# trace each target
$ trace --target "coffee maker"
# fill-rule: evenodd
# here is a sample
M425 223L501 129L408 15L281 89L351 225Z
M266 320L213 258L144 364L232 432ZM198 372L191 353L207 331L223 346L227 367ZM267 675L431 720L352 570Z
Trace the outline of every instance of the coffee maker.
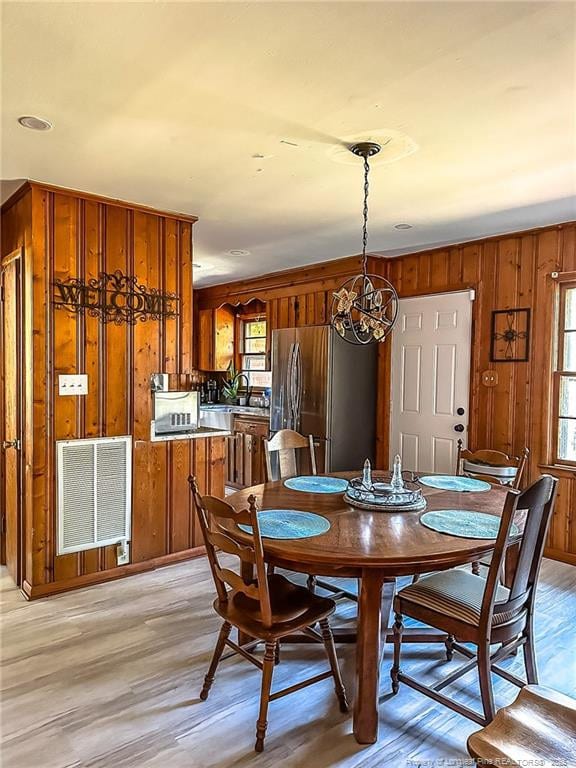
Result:
M206 404L217 404L219 400L219 394L218 385L217 381L213 379L209 379L205 384L206 388Z

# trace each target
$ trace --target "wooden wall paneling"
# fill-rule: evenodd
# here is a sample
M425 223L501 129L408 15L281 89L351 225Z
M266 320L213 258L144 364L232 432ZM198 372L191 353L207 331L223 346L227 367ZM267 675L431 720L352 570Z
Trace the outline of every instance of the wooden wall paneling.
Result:
M524 448L531 445L531 407L532 369L530 361L526 363L519 364L516 370L516 381L514 409L514 426L511 433L511 450L513 455L520 455ZM533 289L536 268L535 259L536 254L535 247L536 238L530 235L521 238L518 249L517 272L517 306L533 308ZM533 332L532 326L529 331Z
M169 491L170 497L167 504L170 513L169 552L176 552L190 548L192 544L190 492L188 486L187 479L192 465L191 454L192 449L191 441L179 440L170 443L168 452L169 462Z
M450 262L448 250L439 250L432 253L431 257L430 272L430 291L435 291L446 290L446 286L452 285L452 281L450 273ZM407 280L407 273L408 265L406 258L402 257L402 282L403 290Z
M448 265L449 283L460 285L463 283L463 261L462 246L453 246L449 249L448 258Z
M180 294L180 287L179 282L180 272L178 268L179 252L179 223L170 219L164 219L162 223L161 263L162 281L162 288L163 292ZM163 318L161 322L162 360L161 370L170 374L174 374L179 371L180 349L179 351L181 317L176 318ZM186 312L191 312L191 303L186 305Z
M28 396L25 405L30 436L26 439L25 570L24 593L30 598L156 566L167 559L190 556L191 538L186 479L190 470L192 446L182 442L175 446L150 443L151 400L148 373L167 368L178 385L192 385L193 322L192 313L192 217L179 217L93 196L32 183L2 208L2 250L11 234L29 241L25 255L26 269L25 333L30 339L25 351ZM136 519L140 508L144 510L144 524L135 519L133 550L135 557L130 565L117 567L115 546L61 557L55 555L55 439L130 434L135 436L134 484L144 504L135 503ZM147 321L136 328L101 323L97 318L77 316L52 308L52 278L74 276L86 279L119 269L149 286L180 292L180 317L173 321ZM87 372L89 379L88 396L80 398L60 397L57 393L57 375L65 373ZM214 492L223 493L222 472L213 471L210 477ZM136 256L134 246L138 236L140 252ZM136 264L143 249L145 257Z
M52 199L52 195L43 189L31 188L32 204L31 214L33 261L33 294L30 302L33 309L32 325L33 329L33 424L32 428L33 456L33 470L30 524L30 539L27 544L26 582L41 586L52 579L52 561L48 540L51 533L48 526L52 509L52 480L55 470L49 445L52 439L51 418L53 403L53 390L50 372L51 359L50 286L50 271L48 258L51 251L51 239L48 228Z
M106 436L117 436L129 434L129 399L127 385L129 378L129 354L130 334L127 324L105 323L103 327L103 341L105 352L104 363L105 411L104 418ZM129 213L126 209L106 205L104 225L105 270L108 274L120 269L125 274L129 273L128 241ZM145 275L137 275L142 281Z
M161 369L160 322L148 321L136 324L133 328L134 349L133 382L134 413L133 434L135 443L134 448L137 458L134 469L134 491L132 518L132 562L138 562L148 560L166 553L165 501L166 497L166 443L150 443L150 428L152 417L152 396L150 388L150 376ZM157 217L141 212L134 212L134 273L140 282L150 287L159 287L161 279L160 258L160 237L161 223Z
M179 329L180 369L180 373L191 373L194 367L193 360L194 347L193 326L193 295L192 250L192 224L188 222L179 222L178 244L179 248L179 263L180 279L179 283L180 297L180 314L178 324Z
M314 325L315 309L315 294L311 293L308 293L301 296L301 302L302 308L300 314L300 325L305 326Z
M290 297L283 297L279 300L278 313L278 328L286 328L290 327L289 323L289 319Z
M319 325L323 325L328 322L332 304L332 295L333 291L315 291L315 309L314 324Z
M477 378L477 399L471 406L473 421L469 443L473 450L486 447L497 447L491 443L492 438L491 427L493 420L494 397L497 387L487 387L481 381L482 373L487 370L495 370L500 378L499 367L490 362L489 344L491 323L491 310L495 307L496 297L495 293L496 285L497 245L493 242L487 242L482 245L480 253L480 273L482 277L477 287L475 306L474 311L476 320L474 332L473 345L474 350L473 359L478 354L476 359L479 366L478 371L473 371L472 375Z
M209 493L213 494L217 494L219 489L224 486L226 464L225 440L211 438L206 441L208 449L208 485ZM202 541L197 541L195 545L200 546Z
M102 361L102 353L104 348L102 336L103 332L102 325L98 318L85 314L82 319L83 335L83 342L80 346L83 351L83 367L78 372L86 373L88 377L88 394L81 398L83 409L83 424L82 437L98 437L104 434L103 382L104 368ZM98 277L104 269L104 261L102 232L103 208L101 204L95 201L81 201L83 212L83 230L80 256L81 262L80 277L85 280ZM99 548L82 552L80 556L80 569L82 574L97 573L105 564L105 555Z
M194 440L192 443L192 462L189 473L196 477L199 489L201 494L205 494L209 493L209 486L207 472L207 440ZM202 546L203 541L200 526L196 514L193 514L190 532L191 536L190 541L190 547Z
M81 437L77 416L78 398L74 396L59 396L58 391L59 374L75 374L79 371L78 356L79 316L58 308L51 313L52 327L51 337L52 341L51 357L53 362L52 395L54 406L53 436L55 441L72 439ZM54 194L52 208L53 220L50 225L53 232L50 282L78 276L79 270L78 248L79 236L78 230L79 210L80 201L68 195ZM80 575L80 555L76 553L56 555L56 514L50 515L50 544L53 550L54 580L64 580ZM52 452L51 465L55 467L55 443L51 440L50 447ZM52 487L53 498L52 509L56 509L56 491L54 483ZM51 285L50 301L54 301L54 289Z
M87 374L89 383L88 394L83 398L84 406L84 437L96 437L102 435L104 430L102 401L103 389L101 380L103 369L101 354L103 348L102 329L99 319L86 314L84 318L84 368L83 372ZM84 223L85 231L84 236L83 267L84 279L96 278L104 270L103 257L102 228L102 208L99 203L88 201L84 207Z
M211 309L205 309L198 312L198 339L197 343L198 351L197 356L198 364L198 368L203 371L212 371L214 367L214 337L215 333L214 320L215 311Z
M299 316L300 314L300 299L298 294L290 296L288 300L288 327L298 327L300 324Z
M499 450L507 453L511 453L511 442L510 438L514 417L514 391L516 367L519 363L510 363L500 362L493 365L498 370L499 382L496 391L492 390L491 416L491 433L488 438L490 443ZM496 273L493 309L505 309L517 307L517 281L516 258L518 242L517 238L509 238L496 243Z

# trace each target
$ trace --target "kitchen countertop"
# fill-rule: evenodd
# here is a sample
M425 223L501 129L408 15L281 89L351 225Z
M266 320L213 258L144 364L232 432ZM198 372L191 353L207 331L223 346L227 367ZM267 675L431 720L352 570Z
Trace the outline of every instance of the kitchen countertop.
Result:
M169 441L204 438L231 436L231 431L203 426L196 429L185 432L155 434L154 429L154 422L152 422L151 431L151 442Z
M203 404L199 406L201 411L212 412L230 413L241 416L252 416L262 418L270 418L270 409L262 407L242 406L236 405L216 404L212 405L207 404Z

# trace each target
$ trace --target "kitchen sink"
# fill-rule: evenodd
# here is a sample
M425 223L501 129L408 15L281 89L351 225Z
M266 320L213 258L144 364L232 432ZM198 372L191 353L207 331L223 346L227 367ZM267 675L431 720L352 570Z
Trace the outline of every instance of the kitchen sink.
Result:
M213 427L229 431L233 430L234 415L248 415L269 417L269 410L264 408L252 406L245 406L218 404L200 405L200 426Z

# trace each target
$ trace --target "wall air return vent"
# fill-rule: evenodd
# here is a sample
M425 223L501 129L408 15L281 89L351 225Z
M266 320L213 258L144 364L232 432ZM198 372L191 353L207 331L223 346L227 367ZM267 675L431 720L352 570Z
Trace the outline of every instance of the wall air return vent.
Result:
M83 439L56 442L57 454L57 503L58 517L57 554L61 555L113 544L130 539L131 505L131 462L132 440L130 436L109 438Z

